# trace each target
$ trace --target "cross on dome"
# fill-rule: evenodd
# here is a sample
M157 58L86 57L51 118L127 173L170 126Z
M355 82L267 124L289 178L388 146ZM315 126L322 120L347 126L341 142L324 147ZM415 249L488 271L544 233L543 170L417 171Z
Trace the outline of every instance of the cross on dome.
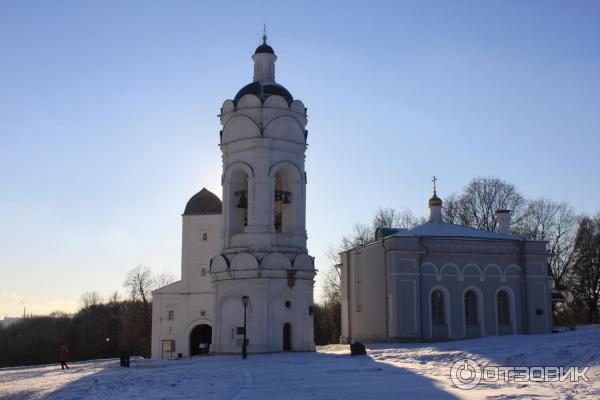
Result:
M263 40L263 44L266 45L267 36L266 33L266 23L264 23L263 28L263 34L262 38Z
M438 178L434 175L432 179L433 187L433 195L429 200L429 207L435 206L438 207L442 206L442 201L437 195L437 184Z
M265 53L274 55L274 51L272 47L267 44L266 26L266 22L263 27L263 32L262 39L263 43L257 48L254 54L261 54Z

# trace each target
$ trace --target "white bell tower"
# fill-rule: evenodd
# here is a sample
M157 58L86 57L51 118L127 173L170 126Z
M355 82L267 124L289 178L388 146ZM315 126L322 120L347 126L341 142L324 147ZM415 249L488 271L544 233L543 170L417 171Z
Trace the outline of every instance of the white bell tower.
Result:
M254 62L253 82L243 87L232 100L226 100L221 109L221 146L223 165L223 253L212 259L210 270L216 294L215 309L215 352L240 352L244 308L241 296L248 296L247 321L248 352L297 351L314 350L313 329L313 304L314 264L306 249L306 175L304 167L307 132L305 128L307 122L306 109L301 101L295 100L286 88L275 82L275 63L277 57L263 35L263 42L256 50L252 58Z

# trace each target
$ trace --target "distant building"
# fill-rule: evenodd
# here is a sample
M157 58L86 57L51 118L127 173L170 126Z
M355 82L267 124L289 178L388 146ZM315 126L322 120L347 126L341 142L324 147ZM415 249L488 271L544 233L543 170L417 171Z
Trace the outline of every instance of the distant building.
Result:
M551 296L547 266L548 253L545 242L520 239L509 234L510 214L508 210L497 211L498 232L490 232L442 222L442 201L434 191L434 195L429 201L430 217L427 223L410 230L379 230L374 242L341 253L342 317L342 331L341 342L346 343L353 339L368 341L397 340L439 340L497 335L550 332L552 328Z
M306 175L304 167L307 132L305 128L307 121L306 109L301 101L294 98L286 88L275 82L275 53L265 40L254 52L254 81L243 87L233 99L224 102L220 112L221 134L223 202L215 195L204 188L189 200L183 213L182 252L182 271L181 280L153 292L152 357L186 356L204 353L239 353L242 347L244 316L243 296L248 296L247 317L248 352L314 351L313 328L313 288L315 272L313 258L307 254L305 221L306 199Z
M3 320L0 320L0 325L1 325L6 328L7 327L12 325L22 320L22 318L15 317L11 317L5 316Z

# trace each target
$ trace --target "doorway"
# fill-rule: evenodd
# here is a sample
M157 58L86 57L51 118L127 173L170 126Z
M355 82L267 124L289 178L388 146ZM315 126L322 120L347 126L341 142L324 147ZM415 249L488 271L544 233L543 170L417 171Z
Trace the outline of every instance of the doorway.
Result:
M198 355L203 354L208 354L212 340L212 328L210 325L202 324L193 328L190 334L190 356Z
M290 323L285 323L283 327L283 351L292 351L292 327Z

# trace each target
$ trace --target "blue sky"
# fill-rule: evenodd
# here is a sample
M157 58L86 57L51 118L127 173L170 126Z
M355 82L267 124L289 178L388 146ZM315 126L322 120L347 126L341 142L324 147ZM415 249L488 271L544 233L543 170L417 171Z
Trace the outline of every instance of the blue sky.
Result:
M278 54L277 79L308 106L309 123L307 224L310 250L321 270L328 266L323 253L358 221L368 222L378 205L410 209L425 215L433 175L438 175L440 196L460 190L474 175L497 176L517 185L526 196L568 201L580 212L600 212L600 23L600 5L596 2L511 1L459 2L295 2L1 1L0 12L0 316L21 314L23 305L35 313L76 309L82 292L95 290L104 295L121 289L126 272L139 264L180 275L181 213L188 198L204 186L220 195L219 107L252 79L252 56L266 21L270 43Z

